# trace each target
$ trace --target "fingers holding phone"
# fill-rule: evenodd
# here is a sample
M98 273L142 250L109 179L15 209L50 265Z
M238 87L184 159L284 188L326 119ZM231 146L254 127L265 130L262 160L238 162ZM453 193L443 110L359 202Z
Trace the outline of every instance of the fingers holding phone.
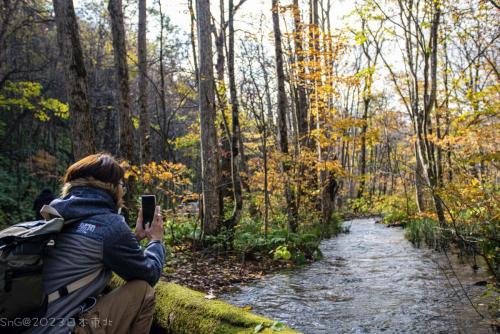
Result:
M140 241L146 237L146 232L144 228L143 219L143 210L141 205L137 218L135 232L137 240Z
M161 214L160 206L156 206L156 197L153 195L141 195L141 208L139 216L137 223L139 224L139 219L142 226L138 231L144 231L145 235L150 241L154 240L158 240L162 241L164 232L163 221Z
M154 211L154 215L152 221L152 223L145 226L146 227L145 231L148 238L151 241L157 240L162 241L163 239L164 231L164 227L163 218L161 214L160 206L156 206Z

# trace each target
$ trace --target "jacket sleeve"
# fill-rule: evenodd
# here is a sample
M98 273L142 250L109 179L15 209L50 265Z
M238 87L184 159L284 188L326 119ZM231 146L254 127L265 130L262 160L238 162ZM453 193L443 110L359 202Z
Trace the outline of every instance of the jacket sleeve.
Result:
M159 242L150 242L143 250L134 234L126 224L124 220L120 216L120 221L114 221L104 237L103 244L103 260L104 264L126 281L135 280L146 280L152 287L156 284L160 278L162 271L166 253L165 247Z

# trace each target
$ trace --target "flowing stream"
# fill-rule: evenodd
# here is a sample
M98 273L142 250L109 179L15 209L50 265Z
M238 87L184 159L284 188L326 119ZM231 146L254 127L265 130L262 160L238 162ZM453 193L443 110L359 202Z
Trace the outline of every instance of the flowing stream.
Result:
M282 322L304 333L493 333L492 329L473 309L460 286L459 279L471 300L481 304L477 307L481 313L487 313L479 298L486 288L473 284L485 278L485 272L473 272L470 265L461 264L456 257L451 258L451 263L456 272L460 272L458 279L450 269L450 263L445 255L426 248L417 249L406 240L401 228L389 228L375 223L374 219L357 219L343 223L351 226L350 232L322 242L321 247L324 257L313 264L267 276L257 283L241 286L238 291L224 295L222 299L239 306L252 306L255 313L261 314Z

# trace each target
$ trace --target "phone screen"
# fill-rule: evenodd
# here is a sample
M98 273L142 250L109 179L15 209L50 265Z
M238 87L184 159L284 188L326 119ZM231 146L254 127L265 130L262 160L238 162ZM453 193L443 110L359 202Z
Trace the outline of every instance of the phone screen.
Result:
M146 225L147 224L151 224L153 220L154 216L154 213L156 205L156 200L155 195L142 195L141 198L142 207L143 219L143 225L145 229Z

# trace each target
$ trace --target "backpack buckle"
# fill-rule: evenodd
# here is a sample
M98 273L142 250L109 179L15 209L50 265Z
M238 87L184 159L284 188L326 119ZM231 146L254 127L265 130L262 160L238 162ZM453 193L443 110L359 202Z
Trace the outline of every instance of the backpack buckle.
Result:
M62 287L57 290L59 294L60 297L63 297L69 294L69 292L67 288L67 286L63 286L65 287Z

